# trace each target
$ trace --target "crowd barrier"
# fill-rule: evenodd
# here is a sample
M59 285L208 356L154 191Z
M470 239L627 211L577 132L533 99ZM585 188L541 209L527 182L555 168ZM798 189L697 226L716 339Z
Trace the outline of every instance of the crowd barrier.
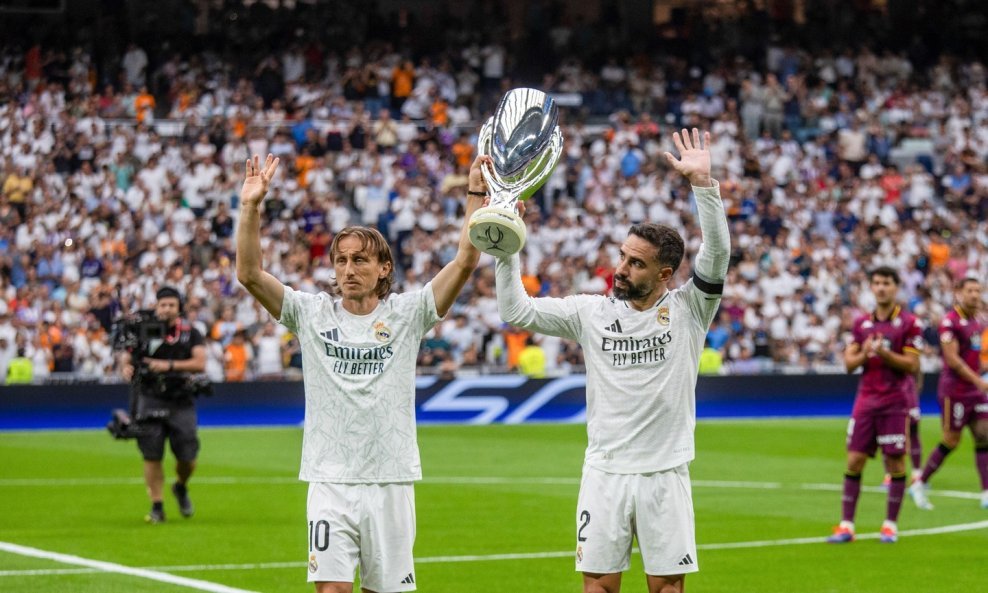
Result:
M585 420L585 375L576 375L552 379L529 379L516 375L489 375L448 381L424 376L417 377L416 407L419 422L471 424L543 422L581 422ZM857 375L771 375L716 377L699 377L697 389L697 416L701 418L751 418L849 415L857 384ZM0 430L72 428L100 428L107 422L112 408L127 408L127 385L88 384L0 387ZM206 426L295 425L302 423L304 409L304 388L302 382L217 383L214 396L199 401L200 423ZM938 413L935 395L937 375L927 375L920 405L926 415Z

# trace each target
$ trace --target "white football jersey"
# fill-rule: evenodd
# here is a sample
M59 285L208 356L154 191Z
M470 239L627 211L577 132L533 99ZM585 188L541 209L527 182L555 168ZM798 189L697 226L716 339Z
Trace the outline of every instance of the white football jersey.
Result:
M343 309L342 300L323 293L312 295L285 288L280 322L298 336L302 351L305 397L306 401L300 479L309 482L360 483L404 482L422 479L415 423L415 369L421 338L440 320L430 282L420 290L390 295L369 315L355 315Z
M638 312L625 301L598 295L579 295L562 298L536 298L529 300L535 310L527 327L537 332L575 340L582 344L587 370L587 419L588 445L585 461L587 465L611 473L648 473L673 468L694 459L695 391L700 356L709 325L719 306L720 294L709 294L698 288L695 277L679 288L667 292L650 310Z

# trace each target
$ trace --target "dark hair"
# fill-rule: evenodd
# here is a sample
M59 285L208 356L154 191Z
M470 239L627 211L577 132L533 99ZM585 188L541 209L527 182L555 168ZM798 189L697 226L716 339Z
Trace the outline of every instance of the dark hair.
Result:
M871 270L868 276L870 281L874 279L876 276L890 278L897 287L900 283L900 276L896 270L889 266L880 266Z
M976 277L966 276L957 281L955 285L955 290L963 290L968 283L981 283Z
M387 275L379 280L376 289L377 298L384 298L390 293L394 277L394 263L392 253L388 242L378 230L370 227L351 226L343 229L334 237L330 247L330 255L334 263L340 241L344 238L352 236L357 237L361 242L361 250L369 252L380 262L389 264L389 270ZM333 284L334 291L338 288L336 280Z
M661 265L670 266L674 274L682 262L685 248L683 239L676 230L669 226L655 223L639 223L632 226L629 231L629 236L634 235L642 238L657 248L657 260Z
M178 301L180 314L184 314L184 301L182 295L176 288L169 286L162 286L156 293L156 299L159 301L166 298L174 298Z

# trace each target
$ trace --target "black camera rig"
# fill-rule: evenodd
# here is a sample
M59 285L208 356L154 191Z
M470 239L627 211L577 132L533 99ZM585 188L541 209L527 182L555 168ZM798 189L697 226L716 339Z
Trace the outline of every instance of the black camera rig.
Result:
M137 438L142 432L141 423L165 419L169 413L167 409L144 410L138 406L138 400L142 395L164 400L176 400L213 395L213 385L203 376L189 376L179 372L160 373L152 372L144 358L150 358L153 350L165 340L168 332L167 323L157 318L154 310L140 310L135 313L118 318L114 323L111 338L111 345L114 351L128 353L134 370L129 387L129 410L114 409L105 428L117 439Z

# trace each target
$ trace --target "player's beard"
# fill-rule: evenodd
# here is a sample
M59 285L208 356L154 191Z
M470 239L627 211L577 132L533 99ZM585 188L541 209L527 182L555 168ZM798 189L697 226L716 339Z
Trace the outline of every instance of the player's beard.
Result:
M639 300L643 299L649 295L652 289L640 284L634 284L626 276L615 276L615 282L613 288L614 297L620 300ZM618 287L617 280L621 280L626 285L623 287Z

